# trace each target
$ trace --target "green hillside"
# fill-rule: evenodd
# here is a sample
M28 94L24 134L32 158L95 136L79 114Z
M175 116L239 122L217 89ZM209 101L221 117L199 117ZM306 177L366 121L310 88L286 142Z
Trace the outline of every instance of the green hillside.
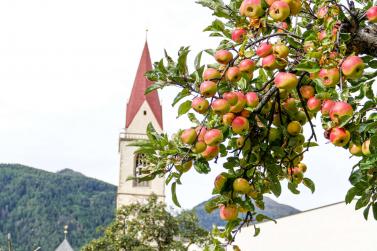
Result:
M63 229L64 224L69 224L69 240L72 246L77 250L87 242L98 237L96 230L97 226L105 226L113 220L115 209L116 186L94 179L86 177L81 174L68 169L55 173L44 171L21 165L11 164L0 164L0 247L6 247L6 233L11 233L15 251L26 251L33 250L40 246L40 251L53 251L64 238Z

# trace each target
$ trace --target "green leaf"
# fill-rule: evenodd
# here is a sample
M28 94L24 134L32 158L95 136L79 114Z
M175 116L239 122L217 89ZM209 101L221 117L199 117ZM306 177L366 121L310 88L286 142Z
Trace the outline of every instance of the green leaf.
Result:
M203 51L200 51L197 55L194 61L195 68L196 70L200 69L201 65L200 66L201 62L201 59Z
M299 71L303 71L311 73L315 73L320 71L320 66L315 62L310 62L306 61L308 62L303 62L299 64L294 68Z
M178 94L175 98L172 104L172 106L174 106L181 100L185 97L189 96L190 95L190 91L187 89L183 89L182 91L178 93Z
M372 203L371 203L364 209L363 213L363 217L364 215L365 220L368 220L369 211L371 207Z
M161 88L161 84L158 82L155 83L151 85L146 89L144 94L146 95L152 92L153 91L157 90L157 89Z
M364 194L357 202L355 206L355 209L358 210L363 207L367 206L368 202L369 204L370 199L370 195L368 194Z
M178 111L178 117L182 116L182 115L187 113L191 108L192 101L190 100L188 100L184 102L179 106Z
M260 229L259 227L255 227L255 231L254 236L255 237L259 235L261 230Z
M270 188L273 193L276 197L279 197L280 196L282 191L280 182L278 180L276 181L271 183Z
M315 142L305 142L303 145L304 148L309 147L315 147L319 146L319 144Z
M187 68L187 57L189 52L189 47L182 47L179 52L178 63L177 62L177 67L180 73L181 74L183 75L187 73L188 69Z
M181 206L178 201L176 194L176 182L175 182L173 183L172 184L171 188L172 196L172 200L177 207L181 207Z
M345 200L346 204L347 204L351 203L354 198L355 197L357 192L357 188L355 187L351 187L353 188L349 189L346 195Z
M374 202L373 207L373 214L376 221L377 219L377 202Z
M368 64L368 66L374 69L377 69L377 60L372 60L374 61L370 61Z
M201 158L201 159L196 160L194 164L194 166L195 170L199 173L203 173L205 174L209 173L211 169L210 168L208 161L204 160L206 159Z
M308 178L304 178L303 180L303 184L310 189L313 194L315 191L315 186L314 182L310 179Z
M301 191L297 190L297 185L291 182L289 182L288 185L288 189L294 194L300 194L300 192Z

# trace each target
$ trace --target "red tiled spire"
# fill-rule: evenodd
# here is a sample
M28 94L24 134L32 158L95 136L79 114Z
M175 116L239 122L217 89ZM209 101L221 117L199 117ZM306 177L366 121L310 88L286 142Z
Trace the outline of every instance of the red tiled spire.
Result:
M126 118L126 128L128 128L145 100L147 101L157 121L161 128L163 128L162 113L162 109L158 95L157 91L154 91L144 96L145 90L153 83L144 76L146 71L152 70L152 67L149 50L147 41L145 44L137 72L129 101L127 105Z

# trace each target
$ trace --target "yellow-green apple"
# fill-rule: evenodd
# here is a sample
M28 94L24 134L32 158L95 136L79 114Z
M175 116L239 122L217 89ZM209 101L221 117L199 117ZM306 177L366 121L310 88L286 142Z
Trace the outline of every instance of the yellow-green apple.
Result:
M295 98L288 98L288 100L287 98L283 104L284 109L289 112L294 113L298 111L298 108L297 103Z
M211 160L215 158L218 154L220 149L218 145L214 145L216 146L207 146L205 150L201 153L202 157L206 159L207 160Z
M239 136L241 137L237 138L236 142L237 146L239 149L243 147L245 144L245 140L247 139L243 136Z
M238 65L240 71L244 73L252 73L254 71L255 67L255 62L253 60L249 59L245 59L241 61Z
M272 127L271 126L268 137L269 141L269 142L273 143L272 142L280 141L281 137L281 133L279 129Z
M238 100L238 94L237 96L236 92L227 92L223 94L223 98L228 101L228 103L232 106L236 104Z
M237 96L237 103L235 105L231 106L230 112L234 113L238 113L242 111L244 108L246 104L246 99L245 95L241 92L237 91L239 92L235 92Z
M278 21L284 21L290 14L290 8L288 4L286 2L282 1L276 1L270 6L269 10L269 14L273 20Z
M286 120L284 116L282 114L282 118L280 118L280 116L277 112L275 115L274 113L273 120L273 125L277 126L277 127L281 125L282 124L281 119L282 119L284 123Z
M300 133L302 129L302 128L301 124L297 121L293 121L289 123L287 127L287 131L290 135L295 136L299 134L300 134Z
M211 81L204 81L200 86L200 94L205 97L213 97L217 91L217 84L215 82Z
M231 125L233 132L237 134L241 134L249 130L249 122L247 118L241 116L237 116L232 122L232 125Z
M214 56L216 61L221 64L227 64L234 59L232 53L227 50L217 50Z
M212 110L217 114L222 115L229 112L230 108L230 106L227 100L223 99L217 99L213 101L211 105Z
M275 56L271 54L267 56L262 59L262 67L267 70L273 70L278 68L278 65L277 60Z
M305 41L303 45L304 51L307 53L311 51L315 48L315 45L313 41Z
M190 128L185 130L184 130L181 135L181 139L183 143L188 144L193 144L195 141L197 137L197 134L194 128Z
M342 101L338 101L340 102L335 102L330 112L330 117L333 122L338 123L339 123L342 118L346 116L352 116L353 114L353 109L351 105L346 102Z
M176 165L175 164L175 168L181 173L184 173L189 171L191 169L192 165L192 160L185 161L183 160L182 162Z
M226 73L226 78L231 82L235 82L239 81L241 77L241 73L238 67L236 66L232 66L234 67L229 67Z
M368 21L373 23L377 22L377 6L372 6L374 7L369 8L367 12L366 11L366 15L368 19Z
M275 86L280 89L285 89L289 90L294 88L296 87L298 83L298 79L296 75L292 73L286 72L279 72L276 76L274 80Z
M278 24L278 28L277 32L280 33L284 33L286 29L287 31L289 28L288 24L285 22L281 22Z
M227 113L222 116L222 121L224 125L229 126L230 126L232 122L235 117L235 114L233 113Z
M314 96L315 94L315 90L313 86L309 85L305 85L300 87L300 93L304 99L308 99Z
M213 68L209 68L205 70L203 74L203 79L207 81L208 80L212 80L221 79L221 73L217 70Z
M235 205L230 204L226 206L225 205L221 205L220 208L220 218L225 221L232 221L237 219L238 217L238 207Z
M264 11L262 3L262 0L244 0L241 5L240 8L240 12L241 16L246 16L252 18L258 18L264 15Z
M247 34L246 30L241 28L238 28L234 30L231 35L233 41L235 41L237 43L242 43L244 40Z
M246 98L246 102L248 107L254 108L258 106L259 102L259 98L257 93L255 92L248 92L248 94L247 92L245 96Z
M307 171L307 165L301 162L297 165L297 166L300 171L304 173Z
M209 146L214 146L220 144L223 140L223 134L221 130L217 129L212 129L207 131L204 137L204 142Z
M192 150L194 153L199 154L197 153L202 153L207 147L207 146L204 141L200 141L196 142Z
M192 104L192 108L197 112L201 114L205 113L208 109L209 105L209 101L202 97L197 97L193 99Z
M304 178L303 173L298 167L294 167L292 168L288 168L288 176L289 180L295 184L300 184Z
M358 156L362 156L363 154L362 149L362 145L352 142L349 145L349 152L353 155Z
M340 78L339 69L335 68L330 68L332 69L321 69L318 76L322 81L323 85L326 87L335 87L338 82L339 82Z
M301 0L282 0L287 3L288 3L288 4L290 8L290 14L292 15L296 15L301 11L302 5Z
M256 53L258 56L263 58L273 53L273 46L271 44L267 43L261 43L258 48L257 47Z
M294 120L299 122L301 125L305 125L306 124L308 119L307 118L307 117L304 111L300 110L298 111L292 115L292 119L294 119Z
M206 127L202 126L197 126L195 129L196 133L198 136L198 141L204 141L204 137L207 131Z
M347 130L343 128L335 127L336 128L332 128L330 134L330 140L335 146L339 146L342 147L346 145L347 145L350 140L350 132Z
M225 174L226 173L222 173L220 174L215 178L214 185L215 189L219 192L223 189L228 179L227 178Z
M371 140L369 139L365 141L362 145L362 151L363 155L367 156L370 155L371 155L370 144Z
M233 185L233 189L234 191L239 193L246 194L250 191L250 185L248 181L246 179L242 178L238 178L234 180Z
M278 0L265 0L265 1L270 7L272 4L273 3Z
M286 45L282 44L275 44L273 47L273 51L274 55L280 58L286 58L289 54L289 49Z
M361 77L363 73L365 66L364 62L363 61L360 57L356 56L350 56L346 58L342 64L341 69L342 67L342 72L344 75L345 76L350 79L356 79Z
M317 111L321 110L321 100L317 98L314 96L310 98L309 98L307 102L307 106L309 111L314 112L319 112Z
M321 111L322 115L328 116L335 103L333 100L324 100L322 106Z

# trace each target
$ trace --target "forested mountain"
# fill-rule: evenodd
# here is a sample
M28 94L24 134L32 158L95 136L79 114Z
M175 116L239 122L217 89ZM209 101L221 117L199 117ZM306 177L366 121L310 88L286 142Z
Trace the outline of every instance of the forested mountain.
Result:
M105 226L113 220L115 211L116 186L94 179L86 177L81 174L68 169L55 173L44 171L21 165L9 164L0 164L0 247L6 247L6 233L11 233L13 243L15 251L30 251L40 246L42 251L53 251L64 238L63 229L65 224L69 225L69 241L76 250L91 240L99 236L95 229L99 226Z

